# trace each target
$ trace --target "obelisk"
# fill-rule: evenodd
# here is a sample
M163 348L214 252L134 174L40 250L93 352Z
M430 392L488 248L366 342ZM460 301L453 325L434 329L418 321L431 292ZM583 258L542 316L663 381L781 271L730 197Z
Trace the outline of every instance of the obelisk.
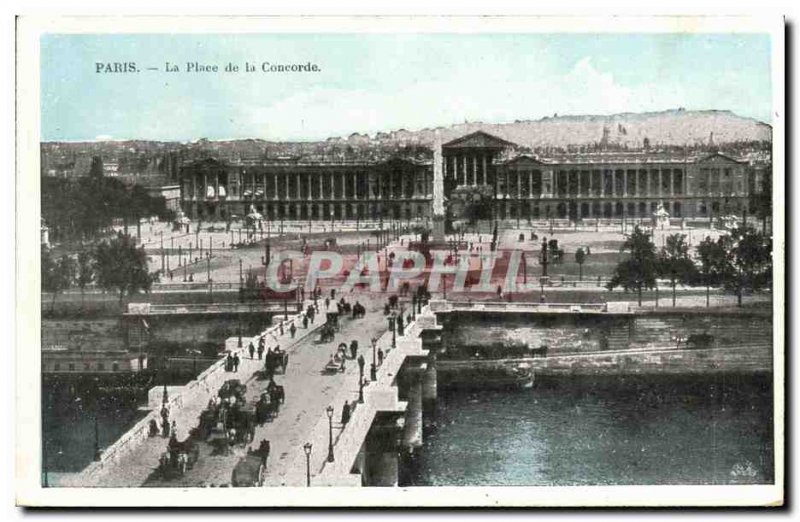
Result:
M433 202L432 206L433 214L433 223L432 238L433 242L444 242L445 238L445 218L444 195L444 186L443 165L442 146L440 132L436 129L433 150Z

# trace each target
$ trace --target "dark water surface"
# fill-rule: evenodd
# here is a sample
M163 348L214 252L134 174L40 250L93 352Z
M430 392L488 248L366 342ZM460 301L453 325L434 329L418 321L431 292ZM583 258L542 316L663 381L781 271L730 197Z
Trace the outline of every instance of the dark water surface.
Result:
M412 485L503 485L714 484L769 483L773 481L772 374L718 375L693 376L638 376L634 378L552 377L538 380L535 388L514 390L440 390L435 420L409 478Z

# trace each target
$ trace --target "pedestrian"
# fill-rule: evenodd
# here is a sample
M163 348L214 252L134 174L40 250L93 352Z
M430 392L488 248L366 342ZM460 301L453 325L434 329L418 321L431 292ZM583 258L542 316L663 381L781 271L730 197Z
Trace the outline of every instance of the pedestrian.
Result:
M281 336L284 335L284 323L282 319L279 324L279 332Z
M358 346L358 342L356 340L352 340L350 344L351 357L352 359L356 359Z
M359 366L360 372L363 375L364 372L365 362L363 355L359 355L357 361Z
M382 364L384 357L384 353L382 349L380 347L377 352L377 358L379 367L381 364L382 366Z
M254 356L255 348L252 342L252 340L249 344L248 349L251 361L253 358L254 360Z
M233 371L233 357L231 353L228 353L226 360L226 366L225 370L228 372Z
M296 331L297 330L295 325L294 322L293 322L290 327L290 334L292 339L296 338L295 337Z
M263 343L260 343L258 347L258 360L262 360L263 355L264 351L264 347Z
M238 354L234 354L233 359L233 370L234 372L238 372L238 368L240 360Z
M345 425L349 422L350 418L350 406L347 400L345 402L342 408L341 420L341 424L344 426Z
M308 328L308 321L309 323L308 315L303 315L303 321L302 319L303 328L306 329Z
M326 296L325 302L325 306L326 310L328 310L330 306L330 298L327 298Z

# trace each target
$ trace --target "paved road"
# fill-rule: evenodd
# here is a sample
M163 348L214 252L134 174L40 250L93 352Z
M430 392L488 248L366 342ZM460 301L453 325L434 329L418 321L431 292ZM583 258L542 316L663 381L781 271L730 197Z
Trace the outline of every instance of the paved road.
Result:
M357 320L347 319L341 320L341 329L332 343L317 344L318 335L314 334L300 338L292 344L280 345L289 352L289 362L285 375L276 375L274 380L285 388L286 401L275 419L256 429L253 447L263 439L270 440L271 452L267 467L267 485L297 484L306 478L297 472L298 459L304 464L303 444L309 441L313 443L312 476L322 468L327 452L327 430L318 430L321 419L326 421L325 410L329 404L334 406L334 438L341 432L341 409L345 400L354 401L358 396L358 364L348 359L345 372L333 375L323 373L323 368L338 345L356 339L367 362L366 373L371 359L370 340L387 330L388 324L382 312L381 302L375 301L361 301L367 308L367 317ZM147 486L224 486L230 483L233 470L237 463L247 451L247 446L236 447L230 455L213 455L210 445L202 444L200 457L196 465L182 477L166 481L154 473L146 481ZM254 402L266 388L267 381L256 380L254 374L263 367L261 361L244 359L238 373L241 380L247 384L247 399Z

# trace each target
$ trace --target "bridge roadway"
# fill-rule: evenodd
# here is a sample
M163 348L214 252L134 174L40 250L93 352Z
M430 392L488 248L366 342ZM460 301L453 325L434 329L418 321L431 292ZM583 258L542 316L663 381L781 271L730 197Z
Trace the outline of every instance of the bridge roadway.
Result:
M345 373L324 374L323 370L339 343L356 340L367 362L365 371L368 375L371 358L371 338L380 336L389 328L380 302L371 300L366 296L359 296L359 300L367 309L366 317L358 320L340 318L341 328L331 343L317 344L321 315L324 319L325 301L320 301L320 316L307 331L299 327L296 339L292 340L286 327L284 335L267 336L267 347L273 347L278 344L289 353L289 360L285 375L275 375L275 382L285 387L286 400L275 420L255 429L254 445L264 438L271 442L271 452L267 468L267 485L278 485L305 482L305 457L302 446L309 440L314 446L312 460L321 470L327 453L327 418L324 412L328 405L334 406L334 438L341 432L341 410L345 400L353 401L358 399L358 366L355 360L347 360ZM75 485L117 487L144 486L171 487L224 486L230 484L233 469L246 451L246 447L237 447L230 455L213 455L210 445L201 442L198 463L182 477L165 480L156 471L159 455L166 450L166 438L145 438L137 447L112 464L90 473L84 472L78 475ZM257 380L254 374L262 368L263 361L251 360L246 352L248 339L243 339L242 360L238 373L225 373L224 379L238 378L247 385L247 399L253 402L266 388L267 381ZM208 396L190 397L176 414L179 438L186 438L189 430L197 425L198 416L207 404ZM302 456L302 479L297 478L297 456ZM325 421L324 443L318 432L321 418ZM236 350L236 338L228 339L228 348Z

